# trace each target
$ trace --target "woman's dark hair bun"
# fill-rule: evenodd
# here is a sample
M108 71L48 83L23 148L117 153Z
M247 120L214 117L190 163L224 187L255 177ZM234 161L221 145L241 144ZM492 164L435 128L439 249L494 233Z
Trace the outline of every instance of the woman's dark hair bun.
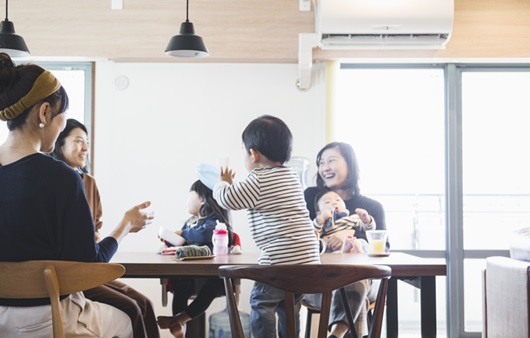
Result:
M15 65L10 57L7 53L2 52L0 55L0 94L3 92L13 79L15 69Z

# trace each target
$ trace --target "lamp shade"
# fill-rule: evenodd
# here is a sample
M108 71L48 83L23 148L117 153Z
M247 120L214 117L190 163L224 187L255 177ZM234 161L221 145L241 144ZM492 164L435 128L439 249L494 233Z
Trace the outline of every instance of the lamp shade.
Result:
M195 34L194 30L193 23L186 21L181 24L179 35L176 35L171 38L165 52L166 55L177 57L205 57L209 55L209 53L201 37Z
M14 26L12 22L6 19L0 23L0 52L5 52L12 57L25 57L30 56L30 53L23 38L15 33Z

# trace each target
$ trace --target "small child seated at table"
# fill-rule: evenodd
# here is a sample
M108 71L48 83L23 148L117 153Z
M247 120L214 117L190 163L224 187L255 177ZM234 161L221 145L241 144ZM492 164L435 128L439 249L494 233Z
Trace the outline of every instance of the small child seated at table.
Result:
M333 235L339 238L343 241L342 252L364 252L361 241L354 236L356 229L365 231L375 229L376 225L375 220L363 209L359 208L355 210L355 214L350 215L350 211L346 207L344 200L334 191L327 189L322 189L315 195L315 208L317 216L313 221L313 225L315 229L319 234L321 238L328 236Z
M225 223L229 236L229 246L234 245L234 236L229 221L229 210L222 209L213 198L211 189L198 180L191 185L188 200L188 210L191 216L180 230L174 231L177 235L182 236L186 241L184 245L208 246L211 250L213 246L212 241L213 232L218 222ZM196 298L188 305L189 298L195 293L195 278L171 278L170 283L173 290L173 297L172 308L173 316L161 316L157 317L159 327L163 329L169 329L174 336L184 338L186 330L186 323L204 313L216 297L224 294L224 281L219 278L208 278L198 292Z

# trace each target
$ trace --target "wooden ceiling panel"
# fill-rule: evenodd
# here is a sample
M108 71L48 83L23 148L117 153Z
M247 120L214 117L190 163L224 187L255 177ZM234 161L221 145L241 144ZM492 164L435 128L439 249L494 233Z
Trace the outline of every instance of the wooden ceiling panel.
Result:
M297 63L298 54L298 34L314 32L314 12L300 12L298 0L190 0L189 17L198 35L202 36L211 54L207 59L185 59L168 57L163 53L170 38L178 33L181 24L185 19L185 0L123 0L124 6L123 10L111 10L111 0L18 0L9 2L9 19L14 23L17 34L23 36L33 57L80 57L92 59L106 58L118 61L187 62ZM314 50L314 59L354 58L432 58L530 58L530 2L526 0L455 0L455 13L453 34L445 50L417 51L326 51Z

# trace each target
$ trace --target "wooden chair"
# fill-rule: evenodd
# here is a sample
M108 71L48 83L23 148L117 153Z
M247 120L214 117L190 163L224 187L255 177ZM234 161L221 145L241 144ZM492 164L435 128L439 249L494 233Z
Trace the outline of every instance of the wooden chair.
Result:
M54 338L64 338L59 297L65 295L90 289L116 279L124 274L125 268L120 264L43 260L15 262L0 262L0 298L50 298Z
M361 280L368 279L382 279L378 293L373 322L370 329L369 338L375 338L380 337L383 317L383 305L385 301L388 279L391 275L391 267L376 265L340 265L308 264L304 265L281 265L241 266L227 265L219 267L219 276L224 278L232 337L239 338L244 338L242 327L239 316L231 278L248 279L264 283L285 291L285 305L287 337L295 337L295 313L294 294L322 294L321 314L318 331L318 338L325 338L327 334L327 329L331 303L332 291Z

